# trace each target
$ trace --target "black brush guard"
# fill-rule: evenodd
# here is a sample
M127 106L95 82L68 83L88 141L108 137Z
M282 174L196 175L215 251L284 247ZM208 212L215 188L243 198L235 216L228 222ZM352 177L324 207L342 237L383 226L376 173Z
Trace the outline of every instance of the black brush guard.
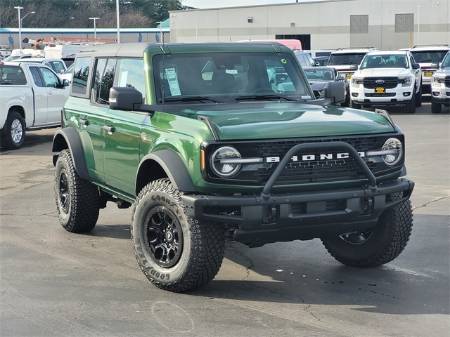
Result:
M380 215L387 209L399 203L409 199L414 187L414 182L402 178L378 184L376 178L354 147L345 142L334 141L330 142L296 144L287 152L265 184L260 195L247 196L183 195L182 198L191 216L201 221L227 224L236 229L234 233L235 239L244 243L255 246L270 242L317 238L330 234L349 232L357 230L361 231L375 226ZM346 151L355 161L367 179L367 184L358 188L341 189L334 191L312 191L283 194L272 194L273 187L293 155L306 150L331 150Z

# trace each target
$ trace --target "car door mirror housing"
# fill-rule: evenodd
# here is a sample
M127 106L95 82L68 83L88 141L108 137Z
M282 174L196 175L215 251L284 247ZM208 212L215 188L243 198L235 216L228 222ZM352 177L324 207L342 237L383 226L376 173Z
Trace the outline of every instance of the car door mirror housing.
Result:
M66 87L70 85L70 83L67 79L63 79L62 84L63 87Z
M420 65L416 63L414 63L413 65L412 63L412 68L415 69L420 69Z
M142 94L136 89L132 87L113 87L110 89L109 100L109 105L111 109L116 110L124 110L129 111L136 110L142 105L143 101Z
M325 97L330 100L334 103L341 103L345 101L345 86L342 85L342 82L330 82L327 87L325 91Z

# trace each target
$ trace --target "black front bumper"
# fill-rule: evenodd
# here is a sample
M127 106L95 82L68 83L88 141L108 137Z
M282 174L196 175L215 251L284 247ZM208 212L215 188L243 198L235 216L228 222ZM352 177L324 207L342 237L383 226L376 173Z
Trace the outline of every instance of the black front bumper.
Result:
M414 183L406 179L398 179L388 182L378 183L375 177L354 148L347 143L339 142L328 142L324 143L309 143L296 145L288 151L267 182L260 195L248 196L188 195L181 196L190 216L205 222L226 224L234 229L234 239L255 246L270 242L287 241L298 239L310 239L327 235L367 229L375 226L381 214L387 209L409 198L414 188ZM302 150L314 148L319 149L328 148L344 149L350 152L367 176L368 185L356 188L327 191L302 192L285 194L271 194L274 184L292 155Z

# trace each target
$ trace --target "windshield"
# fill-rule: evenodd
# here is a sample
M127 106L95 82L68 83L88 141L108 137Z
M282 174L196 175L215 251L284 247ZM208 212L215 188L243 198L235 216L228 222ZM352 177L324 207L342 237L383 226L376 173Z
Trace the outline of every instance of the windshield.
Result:
M447 52L447 50L435 50L433 51L412 51L414 58L417 63L432 63L437 64L442 61Z
M283 98L288 99L311 99L308 85L303 78L297 62L290 54L278 53L247 53L229 52L227 53L192 54L158 55L154 56L154 74L157 87L162 88L157 93L157 99L160 104L166 101L185 101L186 97L192 100L220 102L229 100L266 98L271 99Z
M343 54L331 54L328 64L329 65L359 65L366 53L347 53Z
M308 80L313 81L331 81L335 79L334 70L335 69L325 68L312 68L308 69L304 69L304 71Z
M450 52L448 53L447 53L442 63L441 67L444 68L450 68Z
M408 64L407 60L406 55L400 54L393 54L389 55L366 55L361 64L360 69L373 68L408 68Z

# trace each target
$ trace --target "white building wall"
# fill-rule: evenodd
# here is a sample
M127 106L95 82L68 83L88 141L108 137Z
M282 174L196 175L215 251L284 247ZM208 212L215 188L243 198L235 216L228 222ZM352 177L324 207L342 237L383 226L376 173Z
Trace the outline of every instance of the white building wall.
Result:
M416 44L443 43L450 43L450 0L338 0L331 1L276 5L240 7L204 10L175 11L170 13L171 29L171 40L178 42L196 42L233 41L251 39L274 39L276 34L311 34L311 49L323 49L343 47L372 46L383 49L389 49L407 47ZM414 31L409 33L401 33L395 32L395 14L414 13ZM369 15L369 26L368 33L362 34L350 34L350 15ZM249 17L253 17L253 23L246 22Z

